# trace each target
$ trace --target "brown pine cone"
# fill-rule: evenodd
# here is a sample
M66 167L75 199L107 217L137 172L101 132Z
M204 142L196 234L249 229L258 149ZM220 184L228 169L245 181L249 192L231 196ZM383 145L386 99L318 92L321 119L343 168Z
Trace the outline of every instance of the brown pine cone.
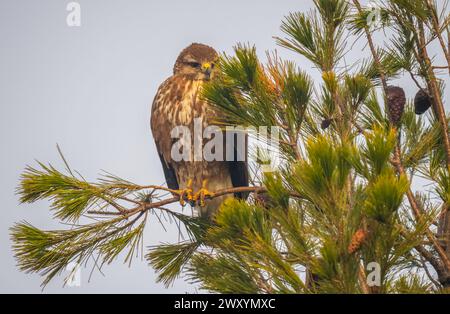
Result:
M332 122L334 120L331 118L326 118L328 119L324 119L321 123L321 129L324 130L328 128Z
M391 123L398 126L401 120L404 111L406 100L405 94L404 90L400 87L396 86L388 86L387 89L387 96L386 94L388 104L389 116Z
M426 112L431 106L431 98L426 90L424 90L420 89L416 94L414 100L415 114L420 115Z
M348 247L348 253L351 254L352 254L358 250L362 245L366 239L367 237L367 233L364 229L360 228L353 234L351 241Z

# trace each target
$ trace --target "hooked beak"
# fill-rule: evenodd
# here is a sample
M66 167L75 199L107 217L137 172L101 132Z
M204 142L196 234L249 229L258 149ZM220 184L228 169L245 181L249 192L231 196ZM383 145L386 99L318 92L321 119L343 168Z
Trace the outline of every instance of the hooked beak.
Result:
M203 73L204 73L209 77L211 73L212 69L211 64L208 62L204 62L206 63L203 63L201 68Z

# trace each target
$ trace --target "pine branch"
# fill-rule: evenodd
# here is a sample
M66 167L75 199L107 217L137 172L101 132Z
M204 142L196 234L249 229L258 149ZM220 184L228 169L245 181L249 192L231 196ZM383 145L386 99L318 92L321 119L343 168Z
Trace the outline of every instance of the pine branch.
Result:
M141 244L147 215L150 210L159 210L169 214L183 223L192 239L200 238L205 226L198 225L193 219L173 212L163 207L169 204L180 202L180 197L176 196L160 199L158 192L175 192L165 187L154 185L140 186L109 174L101 179L99 183L90 183L84 180L77 179L68 168L69 175L65 175L53 167L39 163L41 169L26 167L18 191L22 202L32 203L44 199L51 199L52 209L56 211L55 217L63 221L77 221L83 216L115 217L69 230L43 231L27 223L20 223L11 228L11 235L16 258L21 269L28 272L38 272L45 276L44 286L56 275L62 272L69 262L83 263L96 250L104 263L112 263L125 248L130 248L124 260L129 263ZM188 257L181 253L173 259L172 266L159 263L149 255L148 256L158 269L165 269L160 277L167 285L173 280ZM239 192L266 193L268 188L257 186L222 189L214 192L208 199ZM137 191L148 191L143 199L129 198ZM192 255L199 244L186 246L188 252ZM129 205L123 204L119 205L118 201L125 201ZM137 227L132 228L140 219L141 221ZM291 193L293 197L301 197L295 193ZM94 205L102 210L93 209Z
M369 45L371 51L374 59L378 67L378 70L380 74L385 97L385 103L387 103L387 81L385 76L385 72L383 68L374 45L370 31L366 24L365 29L366 35ZM448 269L450 268L450 261L447 256L445 252L437 241L434 235L428 230L427 232L427 236L439 254L439 255ZM399 175L405 175L405 171L401 160L400 143L398 143L394 150L394 158L393 163L396 168ZM417 219L420 219L421 214L415 198L410 188L407 192L407 196L413 212ZM358 0L353 0L354 5L360 13L362 13L362 9L360 4ZM422 48L422 54L426 53L425 48ZM418 7L415 7L416 11L419 10ZM402 6L407 4L402 2ZM425 55L424 55L424 59L427 59ZM431 80L432 84L435 81ZM422 39L422 46L424 43Z
M433 34L437 37L442 50L446 60L447 60L447 65L446 69L448 70L450 75L450 51L448 50L443 38L442 33L444 28L443 28L439 26L439 22L436 10L436 4L434 1L426 0L424 1L428 9L428 10L431 14L431 26L434 32Z

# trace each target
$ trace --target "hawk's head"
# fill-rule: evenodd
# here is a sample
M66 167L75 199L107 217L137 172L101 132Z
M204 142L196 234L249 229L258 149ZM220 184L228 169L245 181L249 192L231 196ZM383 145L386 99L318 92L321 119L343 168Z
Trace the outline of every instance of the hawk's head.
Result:
M218 59L218 55L216 51L212 48L206 45L198 43L193 43L182 51L178 57L174 66L174 75L180 74L185 75L192 79L199 80L209 80L211 77L214 70L215 64Z

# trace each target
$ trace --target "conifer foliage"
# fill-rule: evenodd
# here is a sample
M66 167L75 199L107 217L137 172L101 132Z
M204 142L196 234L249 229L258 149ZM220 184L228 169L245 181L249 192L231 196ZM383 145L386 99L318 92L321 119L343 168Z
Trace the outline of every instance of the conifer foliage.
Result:
M188 238L178 243L157 245L142 253L159 275L158 280L169 286L180 275L207 291L223 293L427 293L450 292L450 167L449 120L444 108L444 77L450 74L450 16L443 5L431 0L380 0L379 23L374 26L368 17L375 9L362 6L358 0L314 0L314 11L288 14L281 24L282 36L275 38L279 45L296 53L321 73L321 82L313 82L311 75L291 61L282 60L274 53L268 53L265 63L259 59L254 46L236 45L233 55L223 55L219 65L220 75L204 88L203 97L223 112L218 123L247 127L276 126L281 130L277 156L282 162L273 172L256 171L251 196L247 201L232 199L226 201L211 221L178 213L163 207L177 198L162 198L163 188L156 186L140 186L108 174L99 183L90 183L72 173L68 166L66 174L44 164L26 168L18 191L24 203L48 198L57 220L76 223L85 215L101 216L99 221L67 230L43 231L23 221L10 228L18 265L24 271L42 273L45 285L71 261L82 262L94 255L104 263L111 263L123 251L128 262L142 247L144 228L149 217L167 216L187 230ZM354 38L366 48L366 57L358 60L343 60L351 44L348 38ZM400 84L408 80L417 88L417 95L406 95ZM378 42L374 39L387 32L391 35ZM436 55L447 63L435 65Z

